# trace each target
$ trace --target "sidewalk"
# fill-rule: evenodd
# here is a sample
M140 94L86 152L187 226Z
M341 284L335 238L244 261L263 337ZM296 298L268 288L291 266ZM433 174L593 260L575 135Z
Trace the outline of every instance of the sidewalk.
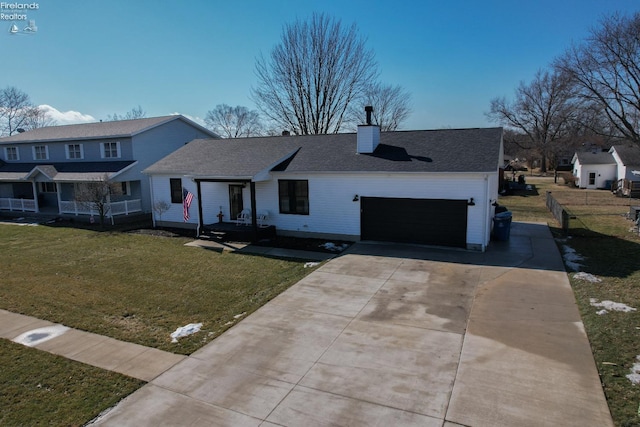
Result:
M0 309L0 337L87 364L126 375L149 382L179 362L187 357L171 353L87 332L69 328L61 325Z

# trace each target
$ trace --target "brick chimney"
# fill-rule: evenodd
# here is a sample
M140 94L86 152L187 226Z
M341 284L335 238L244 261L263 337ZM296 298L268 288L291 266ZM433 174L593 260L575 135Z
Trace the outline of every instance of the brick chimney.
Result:
M374 152L380 141L380 127L376 125L372 125L371 119L371 115L373 111L373 106L365 106L366 118L366 125L358 125L357 134L357 153L369 154Z

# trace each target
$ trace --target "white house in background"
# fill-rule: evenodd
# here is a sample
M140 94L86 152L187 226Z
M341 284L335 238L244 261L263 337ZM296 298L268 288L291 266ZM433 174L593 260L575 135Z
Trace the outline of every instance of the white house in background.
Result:
M615 145L609 151L616 161L617 165L617 180L612 189L618 196L633 197L640 197L640 147L638 144Z
M580 188L592 189L603 188L610 189L612 184L616 180L617 172L617 164L615 159L610 152L594 151L587 151L585 152L576 152L573 157L572 161L573 167L573 175L575 179L576 186Z
M278 234L336 239L405 242L465 248L484 251L490 240L495 204L498 197L499 171L503 164L502 128L382 132L377 126L361 125L357 133L324 135L263 137L219 140L195 140L145 169L151 184L153 202L164 201L171 203L170 210L154 218L159 225L187 227L202 230L207 224L218 223L220 213L224 221L234 220L243 209L251 209L251 222L256 231L261 214L267 224L275 226ZM183 219L183 188L195 195L188 220Z
M217 138L214 133L180 115L162 117L39 128L0 139L0 210L49 213L64 215L95 215L96 211L86 203L79 203L75 198L78 188L88 183L106 179L120 188L111 197L109 216L139 212L151 212L151 202L149 181L140 171L194 139L201 138Z
M632 145L628 144L629 145L617 145L610 148L609 152L615 160L617 165L617 173L616 178L619 180L627 180L636 181L640 180L640 177L632 172L640 170L640 146L636 144Z

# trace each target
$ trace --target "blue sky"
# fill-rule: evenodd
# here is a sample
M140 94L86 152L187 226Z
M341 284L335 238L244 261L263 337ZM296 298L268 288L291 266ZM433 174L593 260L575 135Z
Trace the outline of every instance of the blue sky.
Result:
M53 106L59 122L105 120L110 113L122 114L139 105L151 116L179 113L198 120L218 104L241 105L255 109L249 93L256 83L254 69L256 56L269 54L271 48L279 42L283 24L307 18L314 12L325 12L347 24L356 23L360 33L375 52L382 82L401 86L412 94L412 114L401 128L408 129L455 128L493 126L485 117L491 99L498 96L511 97L520 81L529 82L538 69L544 68L573 42L582 41L602 17L615 12L630 14L640 9L638 0L605 0L406 1L346 0L339 1L271 0L254 1L76 0L37 0L38 10L11 11L5 5L16 1L6 0L0 14L27 14L27 20L0 20L0 87L15 86L28 93L35 104ZM38 32L9 34L13 22L24 28L30 20L35 20Z

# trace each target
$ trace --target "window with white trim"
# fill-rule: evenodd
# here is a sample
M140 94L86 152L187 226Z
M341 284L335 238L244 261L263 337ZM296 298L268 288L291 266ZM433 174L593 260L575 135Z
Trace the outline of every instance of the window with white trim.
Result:
M20 160L19 158L19 154L18 147L5 147L5 159L8 161L15 161Z
M117 142L109 142L101 143L101 150L102 158L121 158L120 143L118 140Z
M66 158L69 159L84 159L83 146L82 144L68 144L65 146L66 152Z
M48 146L46 145L37 145L33 147L33 156L34 160L47 160L49 159Z

